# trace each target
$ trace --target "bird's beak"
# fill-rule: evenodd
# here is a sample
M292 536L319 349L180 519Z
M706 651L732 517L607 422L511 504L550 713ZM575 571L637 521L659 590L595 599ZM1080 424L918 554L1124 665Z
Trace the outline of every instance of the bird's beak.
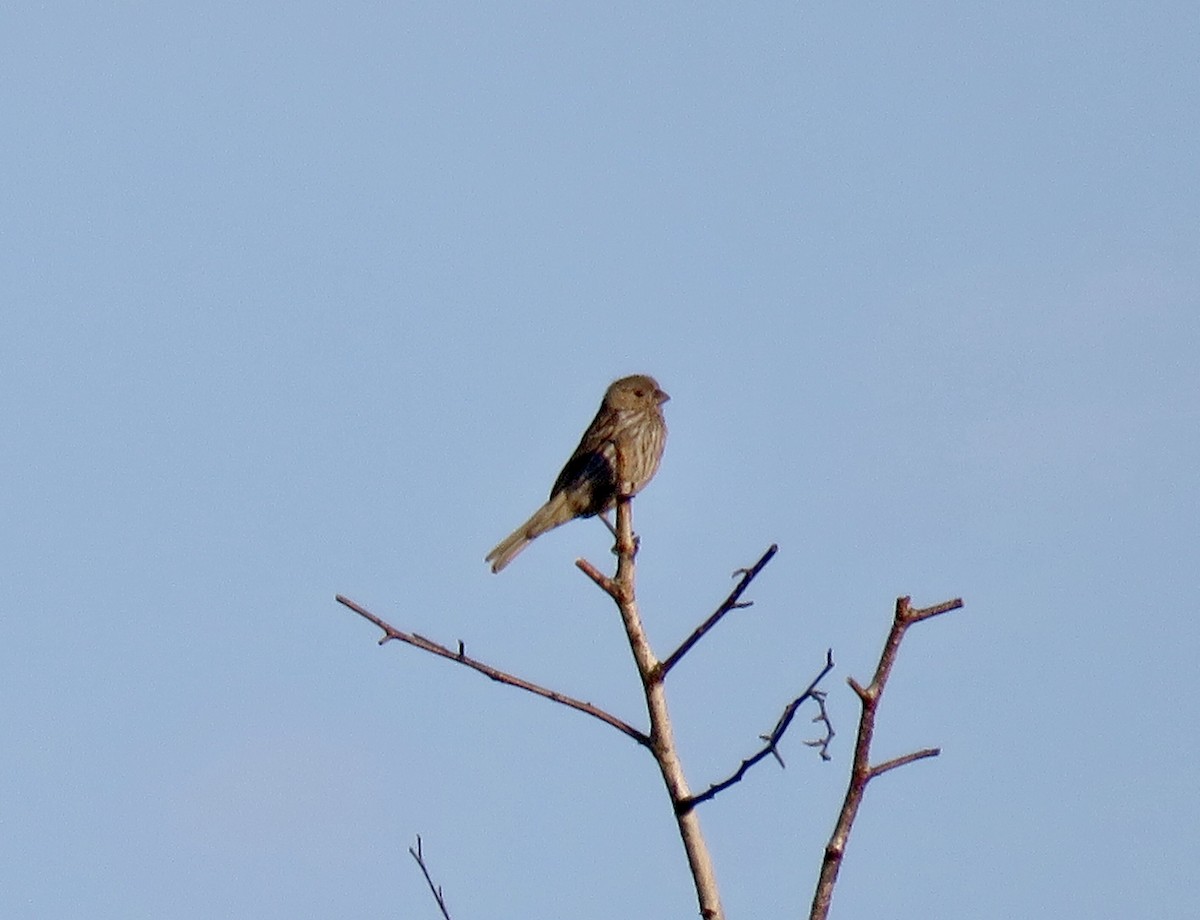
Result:
M656 391L657 401L660 405L670 400L670 396L665 392L660 389Z

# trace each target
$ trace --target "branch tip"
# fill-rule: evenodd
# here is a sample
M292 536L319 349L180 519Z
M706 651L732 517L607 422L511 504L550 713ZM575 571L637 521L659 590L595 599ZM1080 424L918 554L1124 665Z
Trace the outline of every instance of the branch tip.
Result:
M930 607L909 610L909 616L915 621L926 619L945 613L960 609L964 606L963 598L958 597Z
M869 769L868 779L872 779L894 769L925 759L940 756L940 748L927 748L889 760L874 766Z
M847 676L847 682L852 689L864 704L869 700L868 690L861 685L853 676Z
M417 835L416 848L410 847L408 851L418 865L425 879L430 892L434 899L444 920L451 920L445 901L443 890L440 885L435 885L423 856L421 837Z

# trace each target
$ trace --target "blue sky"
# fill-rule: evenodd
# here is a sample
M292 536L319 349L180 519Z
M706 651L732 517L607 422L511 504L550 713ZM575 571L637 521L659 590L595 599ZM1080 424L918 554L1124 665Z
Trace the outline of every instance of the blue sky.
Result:
M869 678L898 593L926 605L961 594L967 607L911 632L880 714L878 759L937 744L944 755L881 778L869 791L834 900L834 917L1186 917L1200 913L1195 585L1200 541L1200 19L1185 3L642 4L157 5L131 2L19 6L0 19L0 408L6 421L0 497L0 914L7 918L434 917L434 907L405 851L418 832L456 919L694 915L690 881L652 761L613 730L378 637L332 599L341 591L393 622L640 721L639 691L615 613L571 562L610 559L603 527L579 521L540 540L499 577L482 556L538 505L613 377L649 371L668 389L671 435L661 473L636 504L643 616L663 655L725 596L731 572L777 541L781 551L750 592L756 606L726 622L672 674L671 699L687 773L697 789L729 773L833 649L834 761L822 765L791 734L783 772L768 763L701 812L730 917L794 917L806 907L846 778L856 707L844 677Z

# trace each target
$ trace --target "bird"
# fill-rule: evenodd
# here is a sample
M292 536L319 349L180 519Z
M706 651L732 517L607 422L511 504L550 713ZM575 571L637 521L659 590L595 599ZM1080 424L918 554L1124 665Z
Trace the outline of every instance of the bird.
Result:
M656 474L664 450L667 430L661 406L671 398L650 375L638 374L617 379L607 389L597 413L554 483L549 498L529 519L495 547L486 557L494 574L500 572L535 538L573 519L591 517L614 509L620 488L625 487L629 496L636 495Z

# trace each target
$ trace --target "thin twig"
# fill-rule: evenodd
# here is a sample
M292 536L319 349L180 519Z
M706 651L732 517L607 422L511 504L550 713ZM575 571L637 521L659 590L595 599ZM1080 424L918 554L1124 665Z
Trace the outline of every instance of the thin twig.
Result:
M441 886L435 885L423 857L421 836L417 835L415 848L410 847L409 852L420 867L432 895L439 908L444 920L451 920Z
M749 568L735 571L735 575L742 574L742 578L722 604L699 626L681 644L659 667L664 676L690 651L695 644L727 614L733 610L748 607L753 602L739 603L740 597L754 579L770 561L778 550L777 544L772 544L755 564Z
M805 742L811 746L821 747L821 758L828 761L827 747L833 736L833 730L823 704L825 694L817 690L817 685L834 667L831 648L827 653L826 663L818 675L802 693L788 704L771 732L760 737L766 743L759 751L743 761L734 773L723 781L710 785L706 791L691 797L684 805L691 807L712 799L721 792L740 781L750 769L769 755L773 755L782 768L784 764L778 752L778 745L789 727L799 706L807 699L815 699L821 710L813 721L823 721L827 727L827 733L825 737L814 742Z
M817 748L820 758L827 762L832 759L828 749L835 734L826 705L827 693L819 690L812 695L818 706L818 713L811 720L813 724L822 723L825 727L824 734L819 738L804 741L806 746Z
M924 609L912 609L909 597L897 598L893 622L871 683L865 688L851 676L847 681L860 700L861 709L855 749L847 791L833 832L826 848L809 920L826 920L830 908L833 891L844 856L849 836L868 783L874 778L893 769L940 754L940 749L927 748L872 766L870 762L870 749L878 707L907 628L915 623L963 607L962 599L958 598Z
M466 655L460 640L457 652L419 635L400 631L355 602L339 594L335 599L383 631L384 635L379 641L380 646L390 640L397 640L470 668L497 682L521 689L591 716L617 729L643 746L650 747L650 736L593 704L580 700L531 682Z

